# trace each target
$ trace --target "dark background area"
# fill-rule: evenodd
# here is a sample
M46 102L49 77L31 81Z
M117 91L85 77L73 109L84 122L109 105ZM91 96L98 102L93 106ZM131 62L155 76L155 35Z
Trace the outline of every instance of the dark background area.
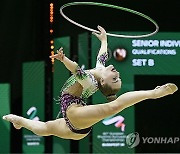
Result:
M176 114L180 111L180 107L178 99L179 99L179 94L178 92L176 93L165 98L165 97L155 100L156 101L150 100L146 100L141 103L136 104L135 107L135 125L136 133L137 131L140 135L140 144L136 147L136 152L150 153L159 153L157 152L166 153L176 153L180 151L180 145L178 141L176 144L156 144L149 142L148 144L147 140L144 144L142 138L143 137L160 137L167 138L167 140L170 138L179 137L180 135L179 129L179 125L178 125L180 117L180 116ZM135 78L135 90L147 89L147 87L151 89L152 89L158 85L162 85L170 82L173 81L176 85L180 85L180 76L174 75L136 75Z
M49 57L50 53L49 43L50 37L49 30L50 26L49 21L49 3L54 2L55 9L54 28L54 37L70 36L74 39L80 33L86 32L86 31L70 23L61 17L59 10L60 6L68 2L72 2L72 0L60 0L56 1L44 0L1 0L0 5L1 6L0 13L0 71L1 69L0 78L0 83L11 83L11 113L22 115L22 62L45 60L47 69L48 70L50 63ZM80 6L73 6L72 8L68 8L64 11L69 17L85 25L95 29L97 25L101 25L108 31L153 31L154 29L153 25L140 17L121 11L113 9L96 7L88 7L85 9ZM120 6L130 8L148 15L158 23L161 32L180 32L180 23L179 19L180 13L180 0L174 0L169 1L159 0L111 0L105 1L101 0L95 1L98 2L106 3ZM21 131L15 131L14 128L11 128L12 143L17 143L11 145L11 152L18 153L22 151L21 146ZM137 124L141 124L140 120Z

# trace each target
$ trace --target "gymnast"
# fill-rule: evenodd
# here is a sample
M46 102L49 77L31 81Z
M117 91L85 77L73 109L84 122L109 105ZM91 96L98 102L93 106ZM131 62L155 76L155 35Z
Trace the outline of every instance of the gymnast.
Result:
M107 38L106 31L100 26L98 26L99 33L92 32L100 41L101 45L97 58L96 67L93 69L85 70L79 67L77 63L70 60L63 52L63 48L58 49L56 54L49 58L54 58L62 62L69 71L72 72L72 76L67 80L61 90L60 94L59 99L61 106L60 110L61 110L63 118L59 118L55 120L45 122L32 120L19 116L12 114L10 114L3 116L3 119L13 123L13 124L16 129L25 128L40 136L48 136L53 135L61 138L68 139L79 140L85 137L91 132L92 126L105 118L118 113L127 108L137 103L147 99L155 99L163 97L172 94L179 89L177 87L174 83L168 83L151 90L146 90L127 92L123 94L116 98L116 93L120 90L122 82L121 81L119 72L115 69L113 65L105 66L105 63L108 57L107 48ZM97 91L99 89L109 102L95 105L87 105L84 100L89 97Z

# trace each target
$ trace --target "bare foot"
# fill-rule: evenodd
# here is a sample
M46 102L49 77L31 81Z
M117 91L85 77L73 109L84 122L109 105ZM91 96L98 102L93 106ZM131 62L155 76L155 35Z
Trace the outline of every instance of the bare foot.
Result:
M160 86L156 87L154 90L154 97L152 98L160 98L165 96L168 95L172 94L178 90L178 88L175 84L171 83L167 83L167 84Z
M21 117L20 116L12 115L14 114L11 114L3 116L3 119L8 121L14 124L13 125L16 129L20 129L23 127L20 125Z

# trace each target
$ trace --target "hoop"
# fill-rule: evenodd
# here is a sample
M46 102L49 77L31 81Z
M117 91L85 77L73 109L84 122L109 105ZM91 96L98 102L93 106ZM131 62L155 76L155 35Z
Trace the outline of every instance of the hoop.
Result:
M138 35L134 36L136 35L121 35L119 34L105 33L109 36L117 37L128 38L137 38L148 37L153 35L157 33L159 29L159 26L158 25L153 19L146 15L137 11L130 9L118 6L108 4L92 2L71 2L73 3L68 3L63 5L63 6L60 7L60 14L67 20L73 24L77 26L92 32L100 33L100 32L96 30L85 26L76 22L69 18L63 13L63 9L69 6L78 5L91 5L102 6L106 7L113 8L121 10L135 14L140 16L148 20L155 25L156 28L154 32L148 34Z

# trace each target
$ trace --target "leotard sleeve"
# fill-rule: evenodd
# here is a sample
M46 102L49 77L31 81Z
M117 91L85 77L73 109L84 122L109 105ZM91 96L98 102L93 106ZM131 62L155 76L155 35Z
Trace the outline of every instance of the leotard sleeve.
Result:
M92 74L87 71L83 69L78 66L76 69L75 74L77 82L79 82L82 86L84 90L90 88L88 89L93 89L97 88L98 84L97 86L97 81Z
M106 52L100 55L98 55L96 63L96 68L101 67L105 67L105 62L107 61L108 57L108 53Z

